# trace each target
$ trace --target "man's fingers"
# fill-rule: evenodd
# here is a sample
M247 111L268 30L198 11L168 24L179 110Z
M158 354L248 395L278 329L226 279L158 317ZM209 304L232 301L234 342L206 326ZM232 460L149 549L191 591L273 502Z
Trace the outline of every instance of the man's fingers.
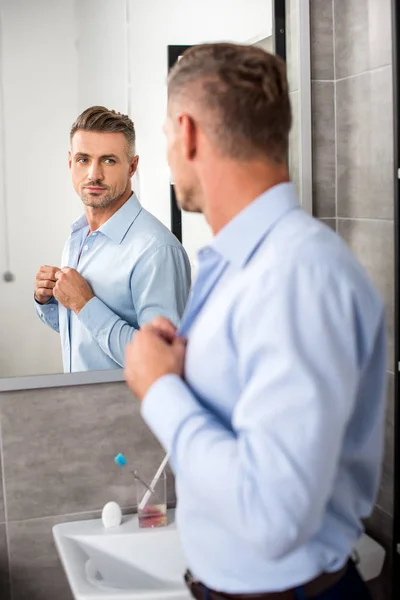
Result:
M170 343L175 339L177 330L175 326L167 319L163 317L158 317L152 321L151 325L156 332L161 337L166 341Z
M49 298L49 297L53 296L53 291L49 289L45 288L38 288L35 295L40 298L41 297Z
M179 336L180 337L175 337L175 338L172 343L174 347L181 348L184 350L185 350L187 345L187 341L186 338Z
M159 318L154 320L150 323L147 323L141 326L140 331L145 333L147 332L151 334L156 336L169 344L173 341L176 336L176 329L169 321Z
M186 353L186 349L187 343L186 339L181 337L176 337L171 344L173 351L177 359L183 360Z
M44 265L40 267L39 271L42 272L51 274L55 274L59 269L59 267Z
M145 324L139 330L137 335L142 338L155 340L156 342L160 341L164 342L166 341L162 335L160 335L159 331L154 328L151 324Z
M39 269L37 276L38 281L47 279L55 281L55 273L60 270L57 267L43 266Z
M37 283L38 288L43 289L48 289L52 290L55 287L56 283L54 280L44 279L46 280L40 279L42 280L38 280Z
M151 324L156 328L168 331L175 332L176 332L176 328L174 324L171 321L164 317L156 317L152 322Z

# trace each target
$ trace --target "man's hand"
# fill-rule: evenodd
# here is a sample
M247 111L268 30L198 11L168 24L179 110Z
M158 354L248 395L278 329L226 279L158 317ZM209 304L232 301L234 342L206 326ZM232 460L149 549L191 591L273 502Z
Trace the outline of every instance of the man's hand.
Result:
M94 296L93 292L90 286L87 282L76 270L69 267L65 267L60 270L58 270L55 276L56 280L56 284L53 290L53 294L60 304L66 308L78 314L82 309Z
M158 319L151 325L146 325L136 333L133 342L127 347L125 359L125 378L131 390L141 401L154 383L164 375L173 374L183 377L186 343L183 338L176 337L174 325L166 326L165 321L156 329Z
M36 301L40 304L46 304L53 296L53 290L56 284L56 274L59 270L59 267L47 266L41 266L36 276L35 282L35 286L34 295Z
M167 342L172 343L176 336L177 329L173 323L164 317L157 317L150 324L153 329L161 337Z

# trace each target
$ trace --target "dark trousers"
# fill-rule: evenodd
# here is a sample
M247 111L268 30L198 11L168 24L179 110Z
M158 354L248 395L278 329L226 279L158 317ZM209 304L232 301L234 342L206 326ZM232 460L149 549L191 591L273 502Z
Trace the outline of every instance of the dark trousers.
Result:
M353 563L350 563L348 570L341 580L332 587L313 600L373 600L366 583L362 579L357 569ZM298 595L298 600L303 600L304 596Z
M372 597L365 582L362 579L353 563L351 562L344 576L335 584L323 593L313 597L305 595L300 588L295 591L285 593L285 598L290 598L294 600L372 600ZM212 591L203 586L202 593L203 598L200 600L213 600L213 598L224 598L226 597L234 599L235 595L229 595L215 596ZM199 590L196 590L197 593L192 595L196 598L201 598ZM244 599L245 595L238 595L238 598ZM252 596L251 594L247 596L251 600ZM254 595L255 598L260 596Z

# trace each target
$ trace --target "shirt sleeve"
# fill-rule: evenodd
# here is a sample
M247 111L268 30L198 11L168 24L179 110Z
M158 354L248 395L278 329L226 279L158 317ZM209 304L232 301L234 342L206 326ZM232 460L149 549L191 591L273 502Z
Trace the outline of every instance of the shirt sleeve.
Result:
M356 329L359 318L351 290L329 276L301 269L287 280L268 284L268 289L250 290L244 293L232 319L232 349L236 353L240 382L240 390L230 428L205 407L183 380L171 375L160 379L151 387L141 406L144 418L171 456L171 464L182 487L186 489L222 523L252 542L269 560L276 560L296 549L319 530L334 481L347 425L354 408L361 366L358 353ZM376 333L379 355L385 358L385 339L382 311L372 311Z
M53 297L45 304L41 304L34 300L36 312L42 321L47 324L50 328L59 333L59 320L58 301Z
M184 250L174 246L161 246L149 254L145 253L134 267L131 279L131 290L133 302L136 311L139 328L159 316L163 316L167 318L177 326L183 313L190 287L190 265ZM133 326L121 318L98 297L93 297L78 314L79 319L92 335L103 351L122 367L124 363L125 348L132 340L136 330Z

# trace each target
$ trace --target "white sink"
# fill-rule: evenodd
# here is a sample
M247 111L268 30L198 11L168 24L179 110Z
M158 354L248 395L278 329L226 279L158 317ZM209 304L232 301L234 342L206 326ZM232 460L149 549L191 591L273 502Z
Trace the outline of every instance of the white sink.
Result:
M191 597L183 581L186 564L175 523L175 511L168 510L168 526L154 529L139 529L137 516L125 517L123 523L117 528L105 529L101 520L80 521L56 525L53 529L54 539L70 585L76 600L190 600ZM381 572L385 556L385 550L373 540L364 534L356 546L360 561L358 569L366 580L376 578Z
M73 522L56 525L53 529L53 534L60 557L73 593L76 600L187 600L191 598L183 580L186 564L174 520L174 510L169 510L168 515L168 526L154 529L139 529L137 516L125 517L123 523L117 528L105 529L101 520L94 520Z

